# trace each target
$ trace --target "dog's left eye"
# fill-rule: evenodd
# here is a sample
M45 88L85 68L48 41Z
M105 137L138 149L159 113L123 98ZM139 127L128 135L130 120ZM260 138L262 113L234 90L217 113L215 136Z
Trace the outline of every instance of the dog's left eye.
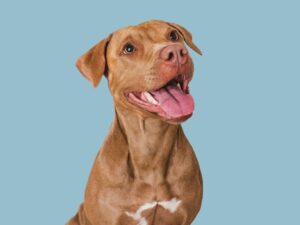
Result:
M123 49L123 53L126 54L132 54L136 49L131 43L127 43L124 47Z
M177 41L179 39L179 35L178 35L177 31L174 30L170 32L169 36L172 41Z

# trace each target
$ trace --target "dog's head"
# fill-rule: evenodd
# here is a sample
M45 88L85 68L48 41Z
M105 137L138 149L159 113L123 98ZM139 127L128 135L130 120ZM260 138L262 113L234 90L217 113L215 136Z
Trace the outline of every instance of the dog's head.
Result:
M190 94L188 85L192 78L193 72L193 62L184 43L201 55L202 53L192 41L192 37L191 33L181 26L177 24L154 20L155 21L148 21L138 25L120 29L98 43L82 56L78 60L76 65L82 74L96 87L99 83L103 74L107 77L109 85L116 107L121 107L132 110L145 116L158 117L166 121L172 122L182 122L192 115L194 108L194 101Z

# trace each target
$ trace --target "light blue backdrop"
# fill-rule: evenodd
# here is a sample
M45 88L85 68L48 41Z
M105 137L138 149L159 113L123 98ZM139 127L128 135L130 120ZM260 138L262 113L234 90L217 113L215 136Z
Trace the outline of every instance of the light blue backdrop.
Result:
M126 1L34 1L1 1L0 6L0 135L0 173L1 177L0 196L0 223L4 225L28 224L32 225L63 224L74 214L82 200L84 189L91 166L98 150L108 130L113 117L113 104L104 79L98 89L93 89L74 67L75 60L91 46L119 27L136 24L149 19L162 19L182 24L193 33L194 39L204 53L203 58L192 53L195 64L195 77L191 85L196 104L194 116L184 124L184 129L197 154L203 171L205 190L202 210L194 224L266 225L299 224L300 181L299 104L300 90L299 49L299 4L295 1L240 1L236 0L218 1Z

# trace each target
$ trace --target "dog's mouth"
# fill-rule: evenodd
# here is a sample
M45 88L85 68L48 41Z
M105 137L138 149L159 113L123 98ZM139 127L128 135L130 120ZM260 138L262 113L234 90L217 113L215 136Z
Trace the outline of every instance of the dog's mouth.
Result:
M188 85L189 81L184 74L179 74L174 78L158 89L151 91L136 92L136 91L126 93L125 95L129 101L150 112L155 113L164 118L169 120L182 121L190 117L194 110L194 102L193 98L190 94Z

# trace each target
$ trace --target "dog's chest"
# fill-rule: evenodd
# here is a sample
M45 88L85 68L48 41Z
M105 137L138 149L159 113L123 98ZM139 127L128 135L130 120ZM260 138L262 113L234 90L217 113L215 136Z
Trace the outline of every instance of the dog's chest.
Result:
M178 215L178 212L182 203L181 200L174 197L173 199L162 201L156 201L145 203L141 205L134 211L125 211L121 217L123 222L125 221L129 225L158 225L162 224L166 225L170 224L171 225L179 224L180 215Z

